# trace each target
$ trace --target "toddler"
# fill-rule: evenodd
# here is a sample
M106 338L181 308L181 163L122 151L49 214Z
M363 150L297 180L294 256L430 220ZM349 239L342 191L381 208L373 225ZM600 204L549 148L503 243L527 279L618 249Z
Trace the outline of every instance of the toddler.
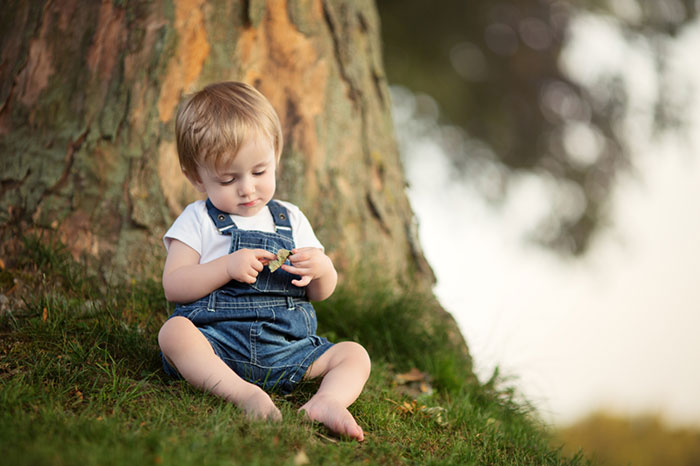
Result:
M316 334L316 315L310 301L324 300L332 294L337 282L337 273L304 214L293 204L273 199L276 186L276 171L282 150L282 133L278 117L271 105L257 90L243 83L225 82L211 85L189 97L179 108L176 119L177 150L182 170L194 187L209 198L189 204L166 233L164 239L167 255L163 276L163 286L167 300L177 303L174 313L161 328L158 336L165 372L234 403L251 418L278 420L282 415L266 392L289 393L302 379L322 377L319 389L300 409L308 418L322 423L338 434L362 441L364 432L347 409L359 396L370 373L370 360L364 348L355 342L332 343ZM291 250L291 254L282 267L271 273L268 263L276 259L279 249Z

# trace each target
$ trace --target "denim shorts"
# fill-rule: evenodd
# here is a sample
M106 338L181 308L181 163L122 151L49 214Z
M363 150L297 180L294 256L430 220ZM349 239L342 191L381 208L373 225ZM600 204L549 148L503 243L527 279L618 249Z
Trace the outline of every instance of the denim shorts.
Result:
M195 302L178 306L171 317L181 316L191 320L207 339L215 352L234 372L244 379L259 386L267 391L273 391L285 394L291 392L303 378L310 365L333 345L325 338L315 335L317 324L315 312L311 303L304 299L280 296L234 296L223 288ZM163 358L164 370L171 376L181 378L176 369Z

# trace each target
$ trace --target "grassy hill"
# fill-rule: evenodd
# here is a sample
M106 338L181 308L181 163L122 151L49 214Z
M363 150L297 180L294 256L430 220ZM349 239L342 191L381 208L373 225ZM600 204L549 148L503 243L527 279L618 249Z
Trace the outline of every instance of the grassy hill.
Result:
M249 421L232 405L163 376L156 339L158 328L171 311L158 282L141 281L113 288L73 261L60 244L28 238L23 251L0 264L0 449L3 465L98 465L321 464L585 464L579 454L568 457L549 445L552 438L529 407L515 401L512 390L499 388L496 379L482 385L472 376L469 358L453 344L440 324L424 317L431 299L388 293L380 285L356 287L363 292L340 288L331 300L317 305L320 333L335 340L352 339L365 345L373 359L373 373L361 398L350 409L366 432L366 441L360 444L335 437L321 425L308 422L296 411L316 388L309 382L290 396L274 398L285 418L278 424Z
M563 451L575 451L584 450L587 456L595 459L596 464L605 465L616 465L631 464L635 466L691 466L700 464L700 429L691 426L683 427L670 425L657 415L642 415L627 417L604 412L596 412L573 424L557 431L554 442L564 443Z

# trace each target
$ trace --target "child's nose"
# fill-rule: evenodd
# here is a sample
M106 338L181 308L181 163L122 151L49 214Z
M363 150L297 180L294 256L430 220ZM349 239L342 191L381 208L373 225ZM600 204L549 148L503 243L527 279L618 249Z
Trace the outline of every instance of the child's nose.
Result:
M239 194L241 195L245 195L253 193L255 189L254 188L254 184L252 180L248 178L243 178L239 184Z

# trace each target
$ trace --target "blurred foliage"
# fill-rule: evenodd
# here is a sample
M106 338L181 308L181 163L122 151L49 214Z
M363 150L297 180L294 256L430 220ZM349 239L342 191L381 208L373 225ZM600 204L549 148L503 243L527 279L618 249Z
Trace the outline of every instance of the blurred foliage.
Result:
M631 464L637 466L688 466L700 464L700 429L671 429L656 417L621 418L603 413L597 413L573 425L557 432L557 442L564 442L563 453L574 453L581 449L585 456L593 460L595 464L606 465L618 465Z
M440 123L461 129L457 138L453 130L441 143L453 158L456 170L476 177L489 175L487 198L498 200L506 194L510 174L525 171L539 174L556 181L569 202L552 199L551 214L534 230L537 241L564 253L579 254L585 252L595 231L604 223L611 190L617 174L630 165L631 153L621 122L629 108L629 94L620 76L608 76L601 82L585 87L563 71L559 61L569 36L572 19L581 14L594 14L611 21L626 40L645 42L652 54L659 79L664 80L664 44L697 17L700 4L694 0L585 0L575 1L533 0L444 0L438 3L415 0L378 0L388 78L390 83L406 87L418 96L416 113L438 113ZM656 129L665 129L677 123L677 111L660 84L654 112ZM581 147L581 133L593 148L585 152ZM491 161L489 171L482 170L484 158ZM580 138L570 138L576 131Z

